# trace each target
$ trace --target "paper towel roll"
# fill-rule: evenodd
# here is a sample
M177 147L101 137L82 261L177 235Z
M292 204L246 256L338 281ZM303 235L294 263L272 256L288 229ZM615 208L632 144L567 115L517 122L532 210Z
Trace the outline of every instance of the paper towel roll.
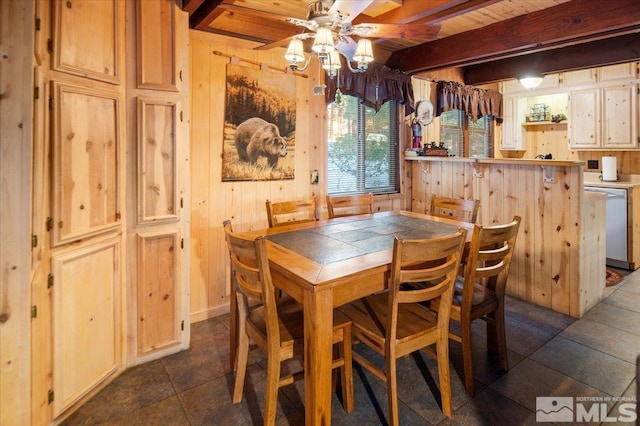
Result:
M612 156L602 157L602 181L618 181L617 170L616 157Z

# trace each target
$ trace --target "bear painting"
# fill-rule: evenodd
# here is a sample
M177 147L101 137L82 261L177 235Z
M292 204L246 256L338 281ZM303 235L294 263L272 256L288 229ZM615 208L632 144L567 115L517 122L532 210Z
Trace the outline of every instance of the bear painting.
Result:
M296 114L297 106L296 77L292 74L271 71L229 63L227 69L222 155L222 182L245 181L266 181L295 179L296 151Z
M280 158L287 155L286 141L280 134L277 126L258 117L253 117L243 122L236 128L235 135L235 144L238 154L240 160L245 162L256 163L261 156L267 158L267 164L272 168L276 167Z

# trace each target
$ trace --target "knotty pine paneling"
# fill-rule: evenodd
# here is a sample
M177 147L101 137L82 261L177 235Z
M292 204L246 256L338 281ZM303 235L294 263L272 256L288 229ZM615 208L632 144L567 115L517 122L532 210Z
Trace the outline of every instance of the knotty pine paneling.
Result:
M321 216L326 217L324 185L310 185L310 170L319 169L321 183L325 178L322 158L326 157L324 122L325 116L324 97L312 96L312 87L317 84L319 74L314 61L304 76L296 76L296 130L295 179L277 181L221 182L222 162L226 66L230 59L227 55L236 55L244 67L260 67L249 62L265 64L284 71L286 66L282 49L258 51L252 49L259 44L192 30L190 47L191 57L191 144L192 212L191 309L192 321L198 321L227 312L229 303L229 286L228 255L222 226L223 220L230 219L236 232L268 227L265 205L266 199L277 200L304 198L315 194L319 200ZM271 69L263 72L281 72Z

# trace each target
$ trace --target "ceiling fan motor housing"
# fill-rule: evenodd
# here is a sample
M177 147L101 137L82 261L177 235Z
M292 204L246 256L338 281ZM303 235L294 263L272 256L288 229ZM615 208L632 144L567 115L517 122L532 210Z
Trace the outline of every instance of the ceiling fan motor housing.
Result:
M317 27L326 26L331 26L333 22L329 12L333 2L332 0L321 0L310 3L308 6L308 13L307 20L317 23Z

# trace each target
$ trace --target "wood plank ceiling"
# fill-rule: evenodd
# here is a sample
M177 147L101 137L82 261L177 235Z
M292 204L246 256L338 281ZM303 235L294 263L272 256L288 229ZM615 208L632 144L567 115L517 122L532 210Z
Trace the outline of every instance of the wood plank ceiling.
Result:
M640 0L428 0L341 0L344 5L365 7L364 11L352 19L352 24L415 24L438 25L440 29L434 41L405 38L373 38L376 61L411 74L419 74L450 67L463 67L466 84L481 84L515 78L523 72L533 70L544 74L631 61L640 59ZM190 15L191 28L264 43L263 47L284 49L293 36L301 33L302 28L284 20L288 17L306 20L309 0L177 0Z

